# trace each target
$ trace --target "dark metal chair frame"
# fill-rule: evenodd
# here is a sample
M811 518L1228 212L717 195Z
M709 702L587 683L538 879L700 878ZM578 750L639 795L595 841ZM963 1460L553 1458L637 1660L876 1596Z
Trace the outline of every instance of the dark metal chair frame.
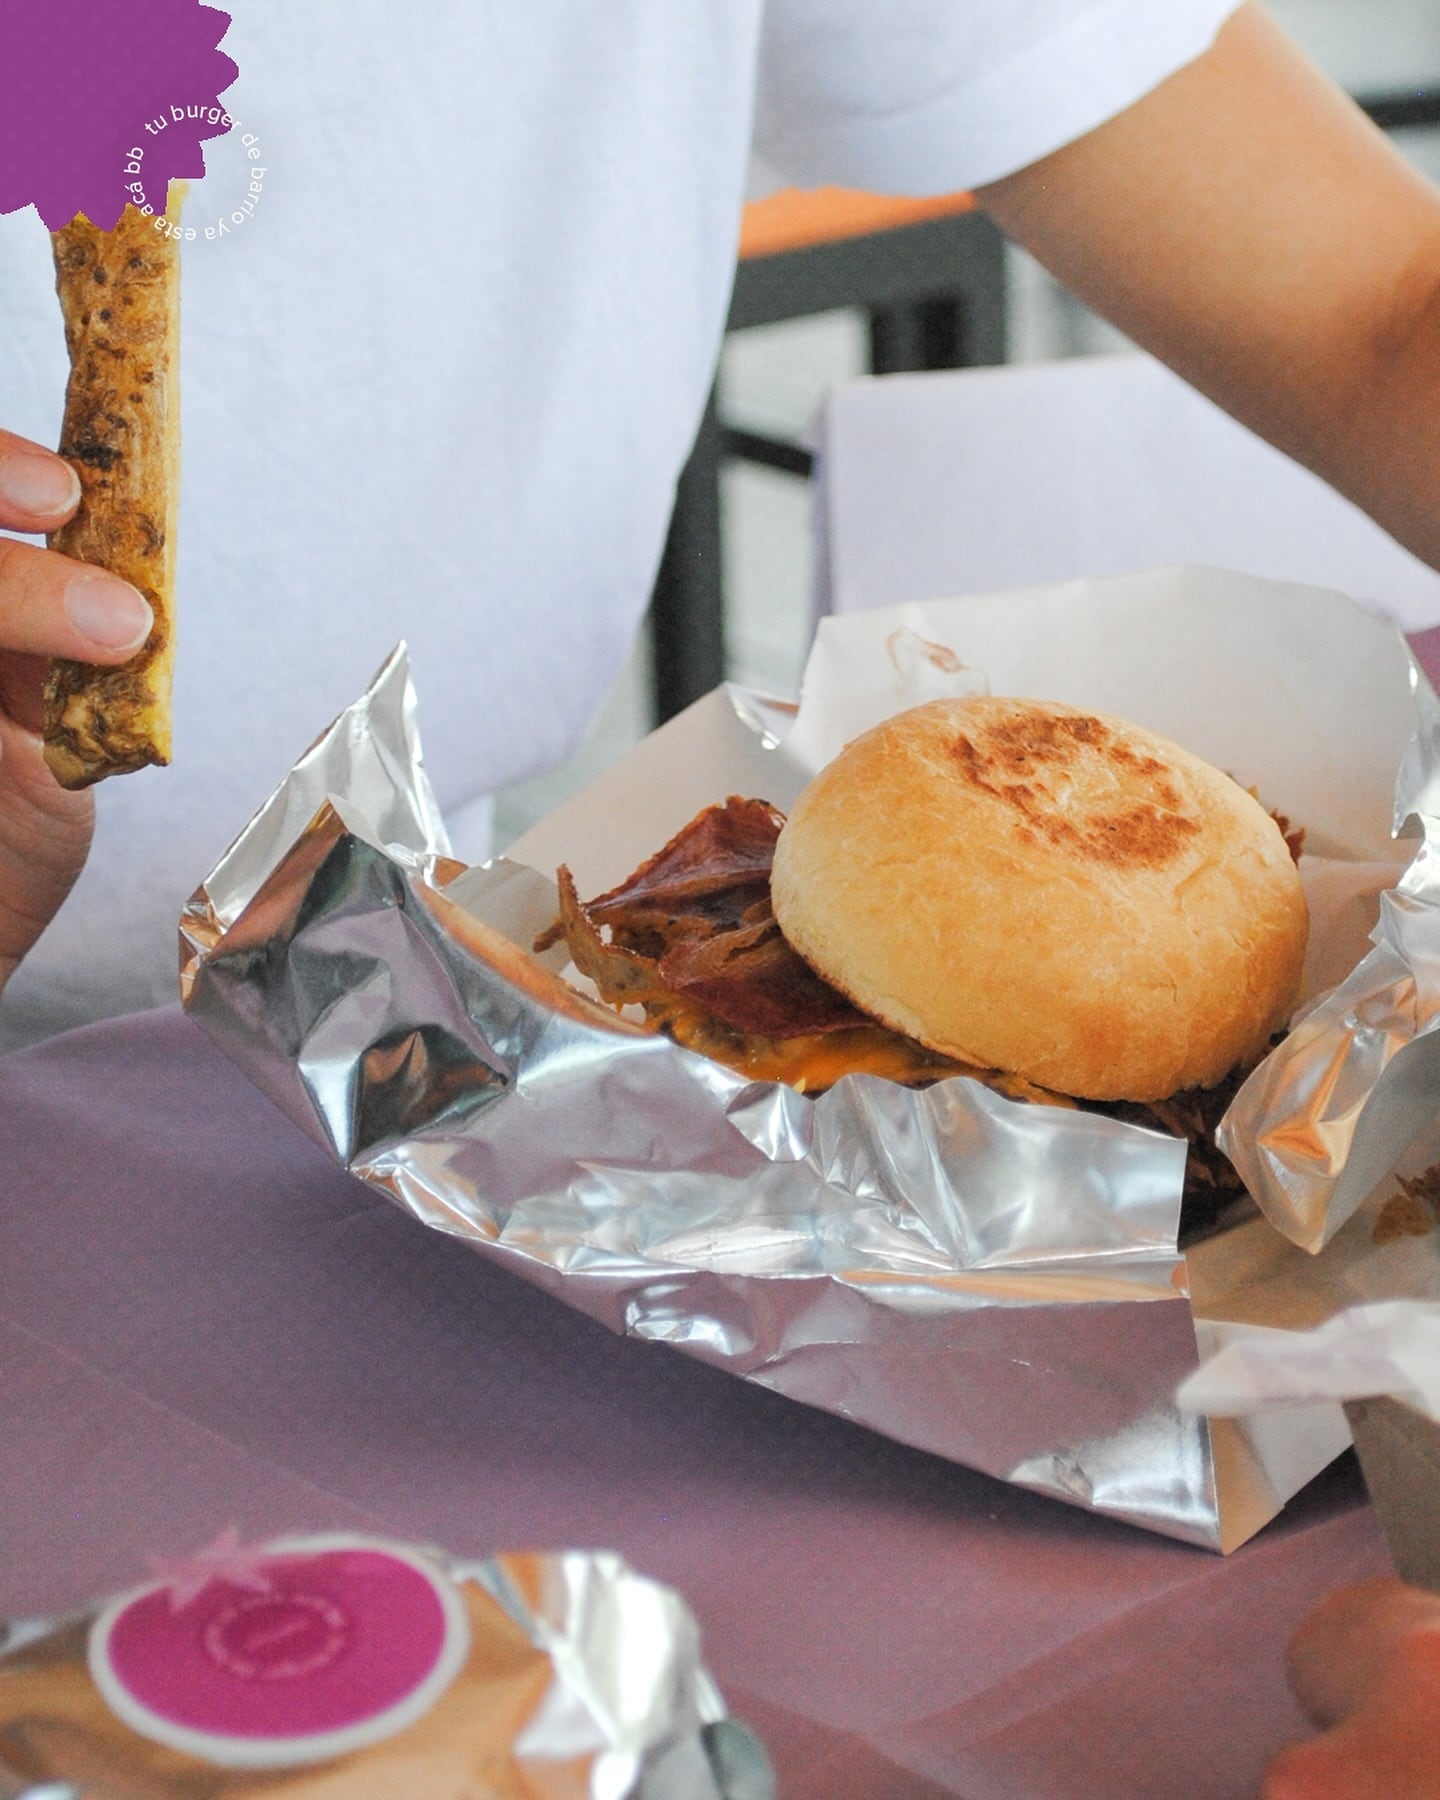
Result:
M869 316L870 365L875 374L1002 362L1005 351L1005 273L1003 237L984 214L969 212L742 261L739 265L726 330L737 331L841 308L862 307ZM650 609L654 706L660 723L721 682L725 668L724 598L721 551L720 470L725 456L738 456L803 477L810 475L811 455L803 446L723 424L713 386L694 447L682 475Z

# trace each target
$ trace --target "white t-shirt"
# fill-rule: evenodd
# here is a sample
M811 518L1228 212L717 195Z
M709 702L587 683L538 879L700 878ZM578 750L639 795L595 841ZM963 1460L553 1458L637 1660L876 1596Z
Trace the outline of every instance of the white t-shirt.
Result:
M1022 166L1109 117L1208 46L1229 0L610 0L504 6L496 0L353 0L345 6L233 0L225 45L241 72L225 99L238 129L206 146L207 174L187 200L182 347L184 447L174 765L103 785L95 850L75 893L10 985L0 1010L0 1048L85 1020L174 998L176 920L184 898L306 744L356 694L402 635L412 648L430 773L469 857L490 790L565 757L621 668L649 594L674 490L709 384L723 326L751 148L778 178L921 194L972 186ZM0 219L0 426L55 443L66 372L46 234L31 209ZM261 198L235 225L258 166Z

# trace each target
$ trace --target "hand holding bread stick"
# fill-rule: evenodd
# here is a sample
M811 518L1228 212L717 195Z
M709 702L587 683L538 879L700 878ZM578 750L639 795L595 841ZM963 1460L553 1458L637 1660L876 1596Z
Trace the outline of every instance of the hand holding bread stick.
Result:
M82 214L53 236L57 281L71 366L60 449L79 477L82 498L72 518L49 536L50 548L118 574L142 593L153 614L152 630L141 649L118 668L70 658L53 664L45 686L45 759L61 786L75 788L170 759L170 694L174 647L172 602L178 493L178 414L179 252L176 238L155 228L154 219L127 205L113 232L98 231ZM168 218L177 216L183 184L172 184Z
M98 664L122 663L147 641L153 623L148 605L134 588L100 570L0 534L0 988L61 903L85 860L93 816L91 795L62 791L45 765L40 734L44 716L43 685L50 658L62 656ZM0 430L0 528L32 533L54 529L74 511L80 496L74 469L44 447Z
M52 236L71 366L60 455L0 430L0 528L49 535L50 550L0 536L0 989L54 914L84 864L93 825L93 804L80 790L111 773L168 760L178 409L176 374L178 270L175 241L129 207L113 233L99 233L82 216Z

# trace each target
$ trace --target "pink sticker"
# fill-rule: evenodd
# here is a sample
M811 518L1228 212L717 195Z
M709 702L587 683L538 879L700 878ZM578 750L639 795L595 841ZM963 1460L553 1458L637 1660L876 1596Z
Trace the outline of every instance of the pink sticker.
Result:
M120 1718L147 1737L226 1767L274 1767L338 1756L383 1739L418 1719L450 1685L469 1652L469 1630L463 1602L453 1584L422 1556L401 1547L357 1537L284 1540L247 1559L244 1569L181 1588L171 1581L131 1594L106 1609L91 1627L89 1669L107 1703Z

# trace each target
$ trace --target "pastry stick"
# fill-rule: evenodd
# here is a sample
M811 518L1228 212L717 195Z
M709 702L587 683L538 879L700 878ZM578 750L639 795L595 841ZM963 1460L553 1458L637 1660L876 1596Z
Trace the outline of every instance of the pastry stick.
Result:
M51 237L70 365L60 452L76 469L83 493L75 516L47 539L51 548L127 579L145 596L154 613L154 627L142 650L118 668L61 660L52 663L46 681L45 756L52 773L65 788L85 788L109 775L170 762L174 576L179 444L179 239L129 204L112 231L99 231L82 214ZM173 183L166 217L176 218L185 184Z

